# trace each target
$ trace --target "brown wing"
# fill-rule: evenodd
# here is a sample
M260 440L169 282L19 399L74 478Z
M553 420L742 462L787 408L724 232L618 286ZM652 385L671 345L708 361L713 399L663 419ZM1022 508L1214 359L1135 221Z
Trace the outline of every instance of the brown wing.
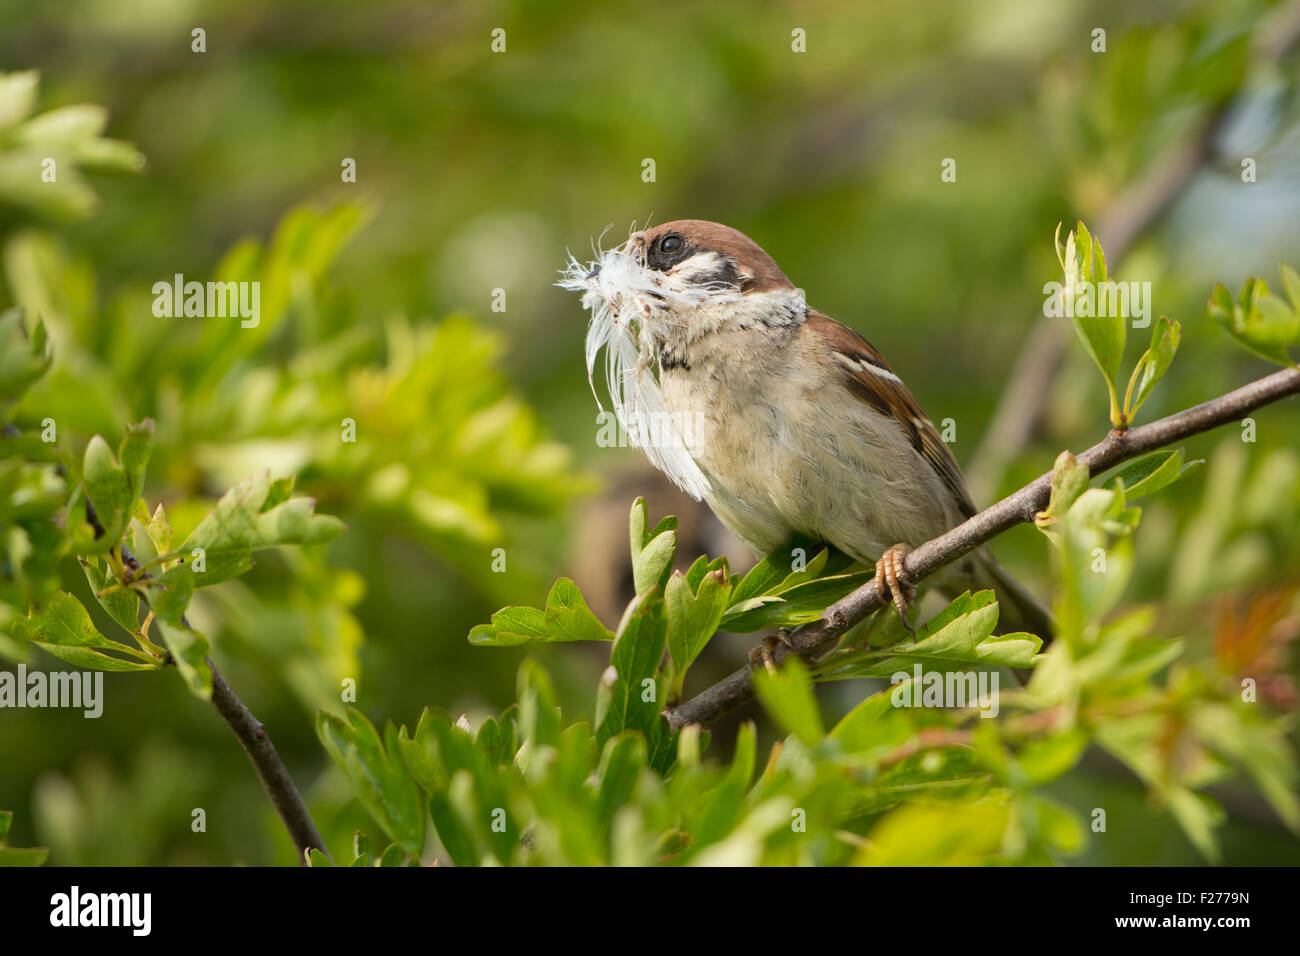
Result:
M833 350L844 371L846 384L858 396L882 414L894 419L917 451L929 464L953 494L963 514L968 517L977 513L960 469L948 448L913 396L876 349L858 333L816 310L808 309L805 325L808 331L821 337Z

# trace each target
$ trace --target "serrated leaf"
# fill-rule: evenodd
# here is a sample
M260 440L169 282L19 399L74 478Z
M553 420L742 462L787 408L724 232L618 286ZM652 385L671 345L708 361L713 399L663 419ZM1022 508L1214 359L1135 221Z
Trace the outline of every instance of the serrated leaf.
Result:
M550 590L544 610L520 606L503 608L492 615L490 624L474 626L467 638L473 645L508 647L531 643L590 641L610 641L615 637L588 608L578 587L571 579L560 577Z
M290 498L268 507L268 501L275 500L279 492L274 493L269 471L263 471L244 480L229 490L195 529L179 550L190 552L196 548L202 548L210 560L227 552L250 552L286 544L306 545L323 543L333 539L343 530L343 523L331 516L314 514L314 500L309 498Z
M105 637L97 630L84 606L72 595L60 591L51 601L27 618L14 621L9 627L17 639L31 641L60 659L85 667L109 671L155 670L162 664L143 652ZM105 651L126 655L126 658L109 655Z
M667 639L669 654L675 669L675 686L679 687L687 670L719 627L727 608L731 587L723 572L719 570L707 573L701 580L697 593L693 593L687 576L675 572L669 579L665 594L667 613Z
M392 840L412 855L419 855L423 844L424 803L400 755L400 743L395 727L387 726L383 742L373 725L358 709L348 707L346 720L325 712L318 714L317 732L327 751L348 777L361 804L382 827Z

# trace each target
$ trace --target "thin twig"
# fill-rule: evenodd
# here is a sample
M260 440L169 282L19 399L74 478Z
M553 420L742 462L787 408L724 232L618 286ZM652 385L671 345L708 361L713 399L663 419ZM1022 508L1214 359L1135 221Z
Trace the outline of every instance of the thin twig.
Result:
M305 865L307 851L314 848L326 854L325 845L285 765L279 756L264 727L235 693L211 660L207 658L213 677L211 702L236 735L252 762L259 778L286 827L295 845L300 865Z
M1124 432L1113 431L1102 441L1077 457L1093 477L1123 462L1241 418L1258 408L1300 392L1300 370L1286 369L1260 379L1213 400L1156 421ZM904 568L913 582L922 580L1015 525L1031 521L1049 502L1051 477L1049 472L943 535L916 548L904 558ZM845 632L884 604L874 579L827 608L820 619L803 626L790 635L788 647L779 644L773 654L778 661L794 652L806 660L814 660L831 649ZM749 701L753 695L750 668L741 668L697 696L666 712L670 723L674 728L693 723L705 724Z

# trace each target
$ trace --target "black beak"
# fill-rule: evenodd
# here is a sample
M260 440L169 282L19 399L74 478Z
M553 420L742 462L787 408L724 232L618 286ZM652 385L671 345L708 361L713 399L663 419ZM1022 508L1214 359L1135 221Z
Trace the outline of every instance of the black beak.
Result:
M601 266L597 265L592 271L588 273L584 280L588 281L591 280L599 274L601 270Z

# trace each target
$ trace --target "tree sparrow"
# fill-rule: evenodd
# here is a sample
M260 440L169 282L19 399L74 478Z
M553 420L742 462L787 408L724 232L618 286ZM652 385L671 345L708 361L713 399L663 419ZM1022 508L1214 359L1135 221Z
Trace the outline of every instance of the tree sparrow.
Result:
M861 335L807 305L802 294L763 249L741 232L713 221L680 220L635 233L585 266L572 257L558 285L583 293L582 305L593 313L585 350L590 378L602 347L611 398L621 426L657 467L694 498L705 500L726 526L761 557L801 534L825 541L864 564L871 564L904 620L915 592L902 567L906 550L946 532L976 512L956 460L899 376ZM1000 631L1026 629L1048 639L1051 621L1043 607L982 548L941 572L935 582L950 598L967 589L994 588L1001 604Z

